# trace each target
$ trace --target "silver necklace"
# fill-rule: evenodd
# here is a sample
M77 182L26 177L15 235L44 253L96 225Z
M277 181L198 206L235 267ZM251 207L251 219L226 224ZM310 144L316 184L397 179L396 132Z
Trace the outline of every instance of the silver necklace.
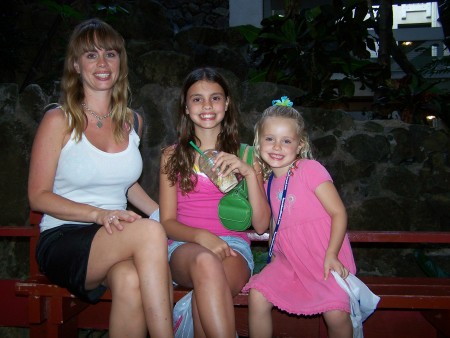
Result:
M110 117L112 115L112 111L111 111L107 114L103 116L101 116L96 113L89 108L87 106L85 103L81 103L82 106L84 110L85 110L94 116L98 120L96 124L98 128L102 128L103 124L101 121L106 118Z

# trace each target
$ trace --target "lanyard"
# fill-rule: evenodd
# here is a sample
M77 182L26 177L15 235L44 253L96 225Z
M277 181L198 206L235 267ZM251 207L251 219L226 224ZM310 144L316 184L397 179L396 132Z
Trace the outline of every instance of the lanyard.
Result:
M289 180L291 173L291 169L289 169L287 173L282 194L278 216L275 228L273 232L271 240L268 254L267 263L270 263L273 250L273 248L275 240L281 220L285 202ZM267 196L270 208L272 209L270 199L270 190L272 181L274 174L272 173L269 178L268 182L267 191Z

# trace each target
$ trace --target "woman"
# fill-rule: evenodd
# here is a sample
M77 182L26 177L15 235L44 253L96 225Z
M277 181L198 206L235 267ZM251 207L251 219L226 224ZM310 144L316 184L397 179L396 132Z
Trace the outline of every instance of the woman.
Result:
M81 23L75 28L68 45L62 81L61 106L46 112L35 137L30 166L28 194L31 208L44 214L41 224L41 235L36 254L39 266L51 281L66 288L78 297L94 304L108 287L112 293L109 337L146 337L148 332L153 337L173 337L170 293L171 287L167 256L167 239L161 224L126 209L127 200L147 215L157 213L158 205L148 196L137 182L142 170L142 160L138 147L141 128L135 131L135 125L142 125L142 119L126 107L129 89L127 59L123 38L109 25L97 19L92 19Z

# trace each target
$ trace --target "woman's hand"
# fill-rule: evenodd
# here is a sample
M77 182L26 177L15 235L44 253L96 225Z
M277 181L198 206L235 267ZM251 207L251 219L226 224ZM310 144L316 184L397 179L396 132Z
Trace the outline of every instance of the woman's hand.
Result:
M101 210L98 214L96 218L96 224L102 224L105 228L108 234L112 234L113 232L112 226L113 226L120 231L123 230L123 224L120 222L123 221L129 223L131 223L137 220L142 218L141 216L132 211L128 210Z
M332 253L327 252L325 256L324 265L324 279L327 280L329 273L333 270L336 272L344 279L348 276L349 272L340 261L336 255Z
M200 245L208 249L218 256L222 261L227 257L233 256L237 256L237 253L229 246L227 242L224 241L217 236L213 234L208 231L201 231L197 237L196 242Z

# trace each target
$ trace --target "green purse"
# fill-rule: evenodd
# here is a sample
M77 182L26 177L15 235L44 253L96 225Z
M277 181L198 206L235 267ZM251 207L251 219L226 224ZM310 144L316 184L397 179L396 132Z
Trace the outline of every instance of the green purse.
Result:
M220 199L218 210L218 216L223 226L230 230L237 231L246 231L251 225L252 211L252 207L248 200L248 192L246 180L242 179L237 186ZM243 158L246 149L248 146L247 163L252 166L253 164L253 147L249 146L246 144L241 144L240 151L240 158Z

